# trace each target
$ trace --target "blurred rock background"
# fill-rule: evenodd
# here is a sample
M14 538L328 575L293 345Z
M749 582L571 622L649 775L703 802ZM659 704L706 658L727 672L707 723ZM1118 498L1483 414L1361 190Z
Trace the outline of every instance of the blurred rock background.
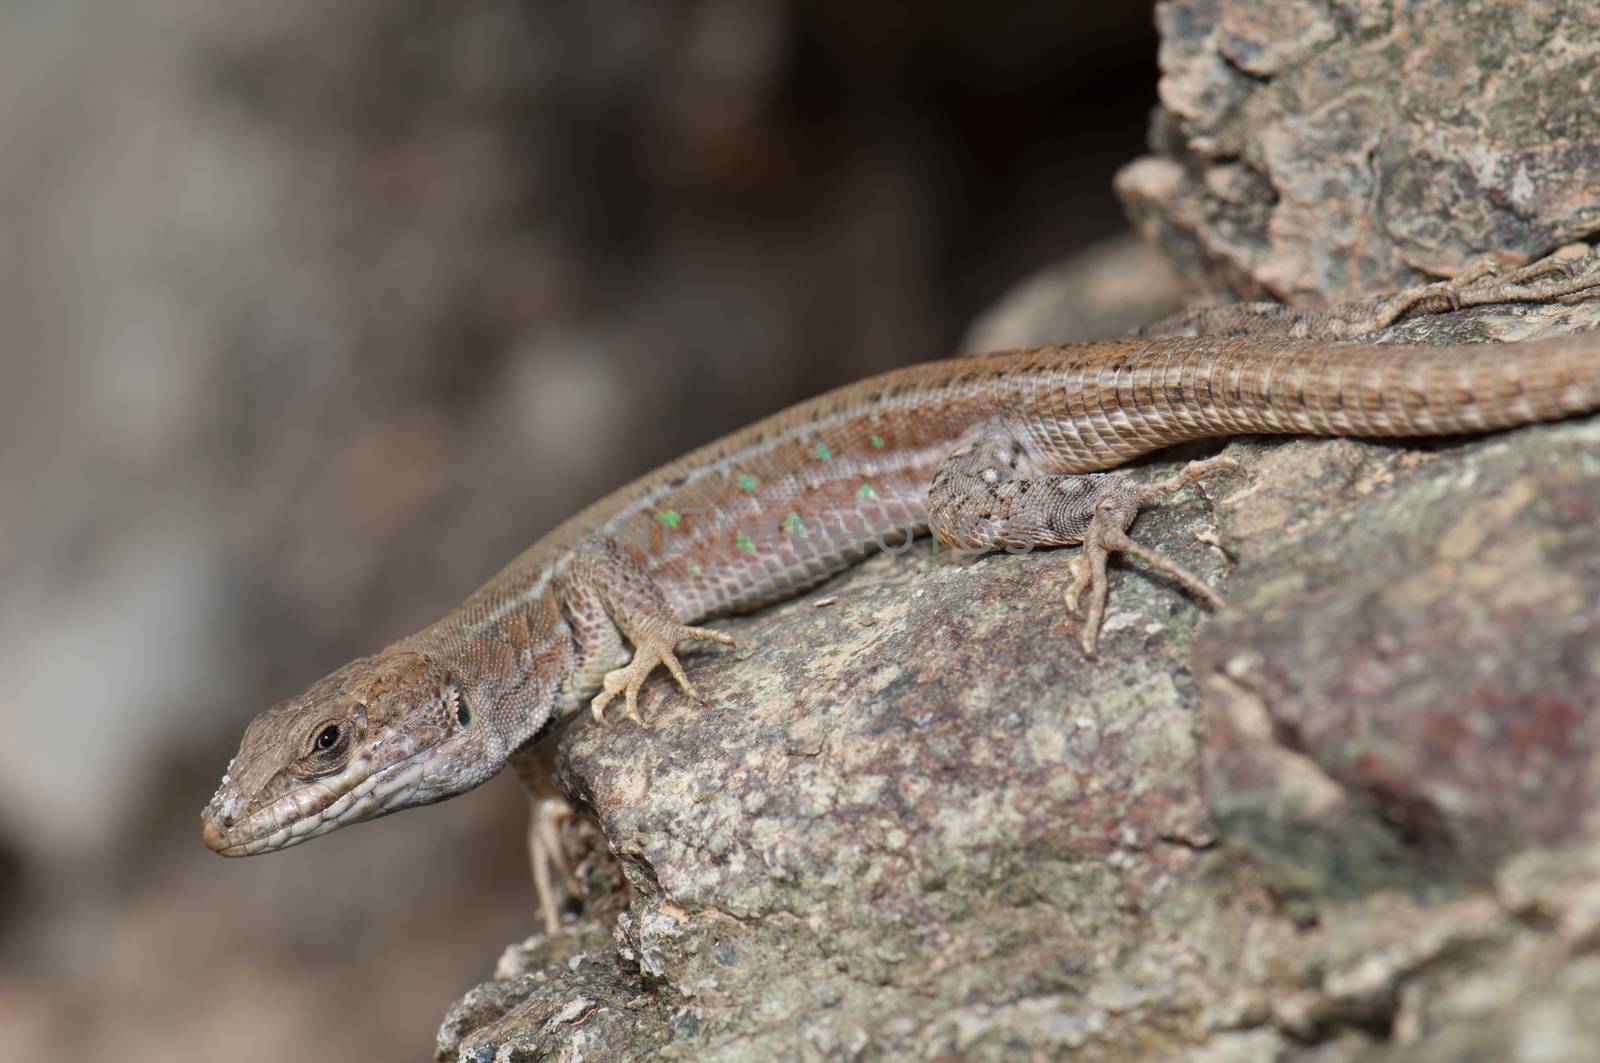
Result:
M1124 227L1110 175L1140 152L1156 82L1148 6L750 0L579 0L461 5L435 0L89 3L80 0L16 0L0 6L0 874L0 1059L423 1059L443 1010L533 924L521 839L524 803L513 781L261 860L222 861L200 846L197 815L250 715L341 662L431 621L547 528L593 497L687 448L827 386L1006 335L1003 320L961 340L971 320L1019 278Z

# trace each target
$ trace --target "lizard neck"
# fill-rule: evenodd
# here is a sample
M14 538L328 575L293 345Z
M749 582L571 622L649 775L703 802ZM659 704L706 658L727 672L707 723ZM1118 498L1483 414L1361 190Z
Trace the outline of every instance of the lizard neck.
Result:
M507 611L492 622L469 623L455 613L406 641L415 648L436 654L464 683L492 735L485 750L497 770L513 752L540 733L549 721L577 704L582 691L575 691L578 653L571 628L563 614L554 589L547 587L521 608Z

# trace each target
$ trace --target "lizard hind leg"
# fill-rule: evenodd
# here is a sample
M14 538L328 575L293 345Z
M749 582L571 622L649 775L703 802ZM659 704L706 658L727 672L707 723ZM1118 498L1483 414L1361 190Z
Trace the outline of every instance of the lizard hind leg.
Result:
M1190 462L1180 474L1146 488L1109 493L1097 504L1084 536L1084 553L1071 564L1072 583L1063 596L1069 612L1084 616L1080 642L1087 656L1095 656L1108 590L1107 563L1111 551L1123 552L1138 558L1155 570L1171 577L1215 609L1225 605L1220 595L1203 580L1172 559L1133 540L1126 532L1143 506L1156 499L1174 494L1216 472L1244 472L1243 466L1226 458ZM1085 589L1089 592L1086 609L1080 602Z
M1394 293L1363 298L1325 308L1290 307L1274 303L1248 303L1189 309L1139 330L1145 337L1246 335L1295 337L1330 340L1352 340L1387 327L1404 318L1440 314L1471 306L1551 303L1600 289L1600 256L1583 243L1573 243L1527 265L1502 273L1491 254L1470 261L1451 279L1410 286Z
M979 552L1000 549L1019 553L1034 548L1082 543L1085 551L1071 565L1072 582L1064 596L1068 611L1084 618L1079 640L1086 654L1095 655L1108 592L1107 563L1112 552L1128 553L1177 581L1214 607L1221 605L1221 596L1181 565L1129 538L1127 531L1145 504L1178 491L1216 472L1243 471L1237 463L1221 458L1192 462L1177 476L1146 488L1117 475L1033 475L1027 456L1012 434L992 429L962 440L933 479L929 494L930 521L937 537L947 545Z

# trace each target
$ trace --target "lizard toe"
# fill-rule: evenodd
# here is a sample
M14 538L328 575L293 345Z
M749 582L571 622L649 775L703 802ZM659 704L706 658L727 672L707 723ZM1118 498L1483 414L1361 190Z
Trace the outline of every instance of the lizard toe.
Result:
M676 654L675 647L679 641L709 641L729 645L735 645L733 637L715 630L685 626L678 626L663 634L642 636L631 661L626 665L607 673L603 679L601 692L591 701L591 712L598 723L605 724L604 709L619 693L623 695L626 716L641 726L647 726L638 709L638 698L646 681L657 667L666 667L682 692L695 702L703 703L704 699L691 682Z

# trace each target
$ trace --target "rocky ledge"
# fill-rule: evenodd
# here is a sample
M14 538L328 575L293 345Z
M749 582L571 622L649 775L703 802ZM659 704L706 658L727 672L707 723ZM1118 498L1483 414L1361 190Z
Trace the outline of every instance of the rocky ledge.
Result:
M1600 418L1476 437L1419 443L1246 439L1164 455L1128 473L1155 479L1194 455L1224 451L1250 470L1145 512L1134 534L1224 587L1230 604L1215 616L1135 561L1118 561L1100 657L1084 659L1062 602L1070 551L962 559L920 542L901 556L875 558L807 596L727 625L740 648L696 654L691 667L710 704L693 708L663 682L651 683L643 708L651 727L577 725L562 739L561 785L594 815L635 892L615 919L573 919L561 935L512 947L496 975L453 1008L438 1038L440 1059L825 1059L1340 1060L1592 1059L1600 1033L1600 811L1595 792L1600 685ZM1506 339L1600 327L1600 302L1466 313L1398 325L1383 339L1411 344Z

